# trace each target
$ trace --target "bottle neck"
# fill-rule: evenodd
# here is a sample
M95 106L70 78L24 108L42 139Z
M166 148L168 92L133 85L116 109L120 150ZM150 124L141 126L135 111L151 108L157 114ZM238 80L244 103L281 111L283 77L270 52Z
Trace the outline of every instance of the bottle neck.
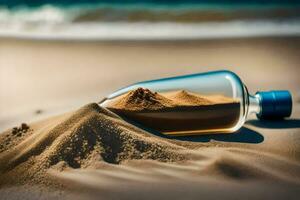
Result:
M251 114L258 114L258 115L260 114L262 110L261 105L261 99L259 95L257 94L255 95L249 95L249 102L248 111L247 115L249 116Z
M246 107L245 118L249 117L250 114L256 114L256 116L260 119L282 119L291 115L292 111L292 97L290 92L286 90L265 91L260 91L258 92L254 95L250 95L247 89L244 85L244 91L245 91L244 95L245 103Z

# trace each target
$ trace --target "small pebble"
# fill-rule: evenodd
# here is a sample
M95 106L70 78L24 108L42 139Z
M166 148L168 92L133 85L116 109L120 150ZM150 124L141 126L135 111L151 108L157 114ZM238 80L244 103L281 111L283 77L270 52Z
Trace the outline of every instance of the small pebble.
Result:
M23 129L29 129L29 127L26 123L22 123L21 125L21 129L25 130Z
M15 126L12 130L12 134L16 134L18 132L18 128L16 127Z
M35 111L35 114L39 114L43 113L43 110L39 109Z

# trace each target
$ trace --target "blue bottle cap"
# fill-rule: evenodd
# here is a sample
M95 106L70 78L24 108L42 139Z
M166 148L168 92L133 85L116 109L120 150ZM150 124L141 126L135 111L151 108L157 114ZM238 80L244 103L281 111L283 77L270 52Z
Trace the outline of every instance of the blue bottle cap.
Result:
M258 92L255 94L259 96L260 100L261 108L261 112L256 116L260 119L281 119L285 117L289 117L291 115L292 109L292 97L290 92L285 90L276 90L278 91Z

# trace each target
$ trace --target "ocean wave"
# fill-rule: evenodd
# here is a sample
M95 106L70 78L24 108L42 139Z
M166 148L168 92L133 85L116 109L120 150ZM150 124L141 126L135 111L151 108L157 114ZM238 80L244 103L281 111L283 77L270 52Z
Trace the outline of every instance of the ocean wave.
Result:
M55 24L68 22L71 16L67 16L71 14L68 12L63 12L65 11L61 8L49 5L45 5L37 9L33 9L26 7L21 7L17 9L12 10L5 7L0 8L0 24L2 29L4 25L7 25L19 23L35 24L42 23L47 23Z
M25 5L33 7L41 6L47 4L58 5L68 7L68 6L81 5L118 5L122 4L123 6L132 5L158 7L156 6L181 7L182 5L199 6L237 6L265 6L294 6L300 4L300 0L283 0L285 1L279 0L71 0L34 0L30 1L26 0L0 0L0 5L5 5L11 8L20 6L21 5Z
M184 23L214 21L225 21L241 19L249 20L250 19L282 19L300 17L300 7L271 6L265 7L254 7L250 6L244 7L225 6L221 7L203 6L194 6L186 5L174 7L162 6L140 6L134 5L128 6L120 5L98 4L77 5L68 7L56 6L50 4L37 7L31 7L25 6L17 7L12 9L7 7L0 7L0 24L20 22L33 24L42 23L66 23L89 22L118 22L122 21L131 22L179 22Z
M152 8L143 6L125 7L107 5L95 6L88 5L84 6L75 6L66 8L50 5L46 5L36 8L20 7L12 9L5 7L0 7L0 37L16 37L42 39L82 39L86 40L93 39L128 39L132 40L147 39L186 39L205 38L228 37L237 37L265 35L300 35L300 9L296 7L294 8L281 8L275 7L264 9L250 9L249 7L241 9L215 9L204 7L178 7L174 8L160 7Z
M219 22L197 23L172 23L168 22L154 23L130 23L126 22L102 23L80 23L64 25L57 25L37 26L34 28L28 28L26 29L21 26L17 26L4 29L0 29L0 37L17 38L52 40L175 40L198 39L223 38L244 37L271 36L300 36L300 20L296 20L294 21L285 22L271 21L241 21Z

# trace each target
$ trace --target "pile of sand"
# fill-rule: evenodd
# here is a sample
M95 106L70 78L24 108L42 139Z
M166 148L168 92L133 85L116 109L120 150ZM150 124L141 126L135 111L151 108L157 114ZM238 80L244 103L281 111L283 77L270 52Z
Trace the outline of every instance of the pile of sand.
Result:
M241 115L241 109L240 102L236 99L235 99L221 95L201 95L183 90L164 93L151 92L149 89L138 88L113 99L109 99L102 104L115 113L132 122L139 126L149 128L155 131L158 131L168 135L192 135L230 132L231 129L237 125Z
M118 164L124 161L134 159L150 159L165 162L170 162L179 161L187 159L186 155L181 154L177 150L183 147L174 144L166 140L162 140L127 123L108 110L94 103L85 106L75 112L59 117L59 120L51 120L43 127L36 130L32 128L24 134L19 137L14 134L14 129L6 132L0 135L0 171L0 184L21 183L28 182L50 184L47 178L47 170L51 168L62 170L70 168L80 168L97 167L97 164L104 162Z
M172 100L165 97L157 93L152 92L148 89L138 88L138 89L130 91L118 97L113 101L112 100L112 104L108 104L108 106L106 107L117 109L128 110L132 111L151 110L159 110L164 108L169 107L175 106L175 104Z
M50 119L42 123L37 123L40 127L33 125L22 124L20 127L15 127L0 135L0 184L21 183L37 183L52 184L47 174L48 169L55 169L61 171L72 168L94 168L104 163L119 164L127 160L142 159L146 160L148 159L166 162L176 162L190 159L189 155L179 150L186 150L187 144L183 145L180 142L159 138L128 123L112 112L105 108L101 107L97 104L93 103L85 106L74 112L59 116L57 120ZM154 93L147 89L138 88L118 98L113 104L115 108L126 109L134 111L147 110L160 110L166 108L173 108L177 106L202 105L213 105L215 102L211 99L184 91L163 95ZM230 102L227 98L220 103Z
M167 93L163 93L163 96L173 101L175 106L200 106L220 104L236 103L239 101L238 100L222 95L202 95L198 94L188 91L184 90L180 90L180 91L169 92Z
M19 127L15 127L0 135L0 184L27 183L37 183L52 184L47 174L48 169L55 169L61 171L72 168L94 168L104 163L119 164L127 160L142 159L146 160L148 159L166 162L175 162L189 159L188 155L178 150L183 150L187 148L178 144L181 142L159 138L128 123L107 109L94 103L85 106L78 110L58 117L58 120L49 119L42 123L36 123L42 127L36 127L32 125L23 124ZM130 110L140 110L149 109L156 110L173 107L177 105L200 105L214 104L211 100L182 91L175 94L167 94L168 97L152 92L147 89L138 88L122 96L115 102L114 106L118 108L127 108Z
M225 104L238 103L238 100L233 99L222 95L213 95L207 96L194 93L183 90L170 92L166 93L161 93L153 92L148 89L140 88L135 89L116 98L109 102L106 106L114 110L142 111L155 111L167 109L172 108L185 107L206 106L210 106L218 104Z

